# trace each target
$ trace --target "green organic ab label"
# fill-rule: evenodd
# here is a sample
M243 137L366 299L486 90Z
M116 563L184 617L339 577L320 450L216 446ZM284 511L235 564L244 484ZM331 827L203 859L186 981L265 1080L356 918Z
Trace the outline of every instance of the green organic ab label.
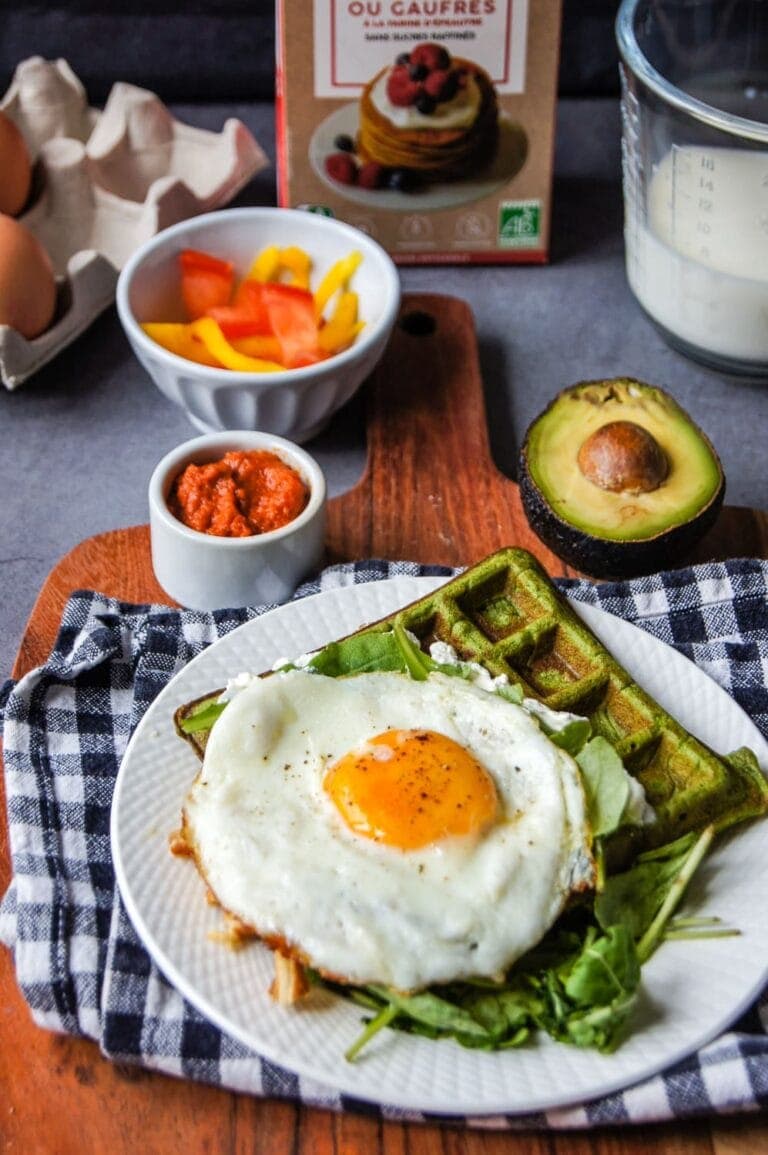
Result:
M500 206L499 229L499 246L506 248L537 248L541 240L540 222L541 218L541 200L527 200L525 201L502 202Z

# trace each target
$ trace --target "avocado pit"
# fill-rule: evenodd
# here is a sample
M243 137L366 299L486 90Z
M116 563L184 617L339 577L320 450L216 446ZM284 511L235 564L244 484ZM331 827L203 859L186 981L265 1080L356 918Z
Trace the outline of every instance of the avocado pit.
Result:
M669 462L659 443L649 431L632 421L616 420L599 427L581 444L577 457L579 469L588 480L600 488L611 492L648 493L657 490L668 474Z

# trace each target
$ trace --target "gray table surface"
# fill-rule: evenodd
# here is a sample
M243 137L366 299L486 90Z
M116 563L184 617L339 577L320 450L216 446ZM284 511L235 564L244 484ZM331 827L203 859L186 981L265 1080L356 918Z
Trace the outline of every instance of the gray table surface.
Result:
M475 313L493 456L500 470L514 477L519 447L527 426L561 387L585 379L624 374L667 387L715 442L727 475L727 503L768 509L768 471L764 468L768 415L768 387L752 384L703 368L668 347L635 303L626 283L623 260L618 102L607 99L560 102L555 172L552 259L548 267L402 268L404 290L448 292L466 298ZM186 417L161 395L133 356L112 307L67 349L15 392L0 391L0 680L9 673L26 622L42 582L60 557L89 535L147 521L147 483L154 465L168 450L197 433ZM363 472L365 453L362 405L353 399L309 447L325 470L331 495L346 491ZM218 130L227 115L240 116L274 160L273 108L265 105L175 106L174 112L184 120ZM236 199L239 204L274 204L274 168L259 175Z

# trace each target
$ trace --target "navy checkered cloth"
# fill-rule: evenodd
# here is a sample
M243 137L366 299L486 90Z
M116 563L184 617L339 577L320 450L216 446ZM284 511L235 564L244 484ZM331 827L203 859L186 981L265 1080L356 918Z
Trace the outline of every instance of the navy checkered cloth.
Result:
M94 1038L108 1057L254 1094L292 1099L337 1110L373 1110L382 1118L422 1120L429 1116L356 1102L329 1088L276 1067L222 1033L185 1002L156 969L131 926L116 889L109 844L109 815L114 782L125 746L140 717L168 679L207 645L267 608L207 614L152 605L126 605L92 592L77 592L68 602L55 648L44 666L3 687L4 751L13 880L0 905L0 938L13 952L18 981L36 1022L44 1028ZM689 568L626 582L597 585L575 579L558 583L572 598L597 605L632 622L681 651L726 689L768 737L768 562L745 560ZM764 996L729 1032L662 1075L595 1102L535 1115L464 1120L469 1125L517 1128L575 1128L754 1110L768 1106L768 997ZM405 563L368 562L330 568L298 591L297 598L325 589L401 575L449 574L448 570Z

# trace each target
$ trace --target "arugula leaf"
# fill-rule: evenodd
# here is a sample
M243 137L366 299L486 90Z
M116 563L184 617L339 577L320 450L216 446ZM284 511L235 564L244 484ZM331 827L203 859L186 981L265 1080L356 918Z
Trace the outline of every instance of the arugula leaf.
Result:
M517 705L522 705L524 698L524 692L522 686L509 684L500 684L495 687L495 694L507 701Z
M411 677L417 681L423 681L427 679L429 672L437 668L437 664L413 642L400 622L394 622L392 634L401 655L404 666Z
M546 734L552 743L565 751L575 758L582 750L589 741L592 731L591 723L585 718L579 718L568 722L562 729L553 729L542 723L541 718L539 721Z
M642 963L652 954L664 936L666 927L690 880L708 850L714 836L714 827L708 827L699 834L692 832L667 845L641 855L628 871L607 878L602 894L597 894L594 905L595 915L604 929L623 924L637 942L638 957Z
M619 997L610 1004L597 1006L583 1011L570 1014L564 1024L564 1033L559 1036L560 1040L580 1047L596 1049L604 1053L610 1053L615 1050L619 1040L619 1033L635 1004L637 996L633 993L624 997Z
M658 849L639 856L633 865L623 873L611 875L606 879L602 892L596 896L594 907L595 915L600 925L605 929L621 923L628 928L635 939L640 939L662 904L669 889L687 858L696 839L696 835L692 833Z
M592 1007L600 1005L611 1005L618 999L625 999L634 993L640 981L640 968L632 934L626 925L620 923L608 928L605 934L599 937L590 936L564 980L564 987L567 995L578 1007Z
M451 662L439 662L423 651L399 622L395 622L392 631L403 657L404 667L414 680L425 680L430 673L437 672L471 681L476 677L477 667L472 663L458 660ZM501 695L517 703L521 702L523 697L521 687L500 687Z
M385 1027L392 1024L397 1015L397 1009L392 1003L386 1003L372 1019L368 1021L363 1031L345 1053L345 1057L348 1062L353 1062L359 1053L376 1034Z
M339 677L371 671L403 671L405 667L402 652L392 632L386 631L353 636L326 645L308 662L308 668L330 677Z
M579 949L559 965L552 966L531 977L546 998L547 1011L536 1019L538 1024L557 1040L580 1046L594 1048L607 1052L615 1048L619 1033L634 1006L640 979L640 969L633 939L625 927L616 927L602 935L594 925L589 925L586 930ZM558 936L562 949L574 936Z
M467 981L407 996L376 985L361 989L368 1006L372 998L378 1001L376 1012L346 1056L356 1057L373 1035L384 1025L433 1038L449 1036L463 1046L491 1051L522 1045L535 1029L542 1029L558 1040L609 1051L634 1004L640 973L633 939L625 926L616 926L603 934L593 923L580 933L552 931L539 946L517 962L503 982Z
M429 990L411 995L399 993L388 988L376 985L370 985L361 989L364 998L375 1000L381 1006L372 1019L368 1020L362 1032L344 1055L349 1062L353 1061L375 1034L387 1025L435 1038L444 1035L452 1036L465 1046L490 1048L494 1040L481 1022L459 1004L443 998Z
M598 735L587 742L575 758L581 771L586 795L589 821L595 838L608 834L619 827L630 795L630 788L626 771L620 757L607 740Z
M450 1001L428 990L411 995L397 993L385 987L369 985L366 989L395 1007L398 1011L414 1021L441 1033L449 1033L462 1038L488 1042L488 1032L484 1026L473 1017L471 1013L458 1003Z
M670 884L659 909L637 945L639 961L644 962L653 952L659 944L664 935L667 923L678 904L690 880L706 854L714 837L714 826L709 826L701 832L691 848L677 875Z
M218 697L214 699L207 699L193 707L188 714L179 720L179 727L185 734L191 734L210 729L226 707L228 701L219 701Z
M482 1024L497 1045L518 1045L529 1036L533 1024L541 1020L546 1007L541 996L524 977L511 981L496 991L479 991L468 998L467 1005L475 1019Z

